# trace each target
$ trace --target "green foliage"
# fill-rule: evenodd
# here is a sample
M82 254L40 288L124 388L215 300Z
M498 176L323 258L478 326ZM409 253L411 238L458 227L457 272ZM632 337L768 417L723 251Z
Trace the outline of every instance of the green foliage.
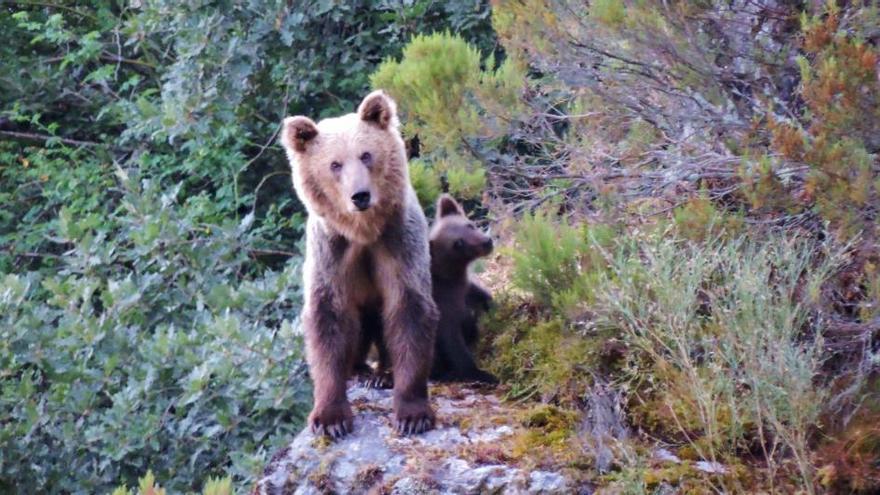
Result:
M840 26L840 11L834 4L829 2L824 12L802 16L803 45L806 55L799 58L802 86L800 91L808 108L799 122L771 122L774 149L790 159L809 164L811 172L806 188L805 199L814 200L818 211L847 239L861 233L873 234L876 228L873 218L866 213L877 196L877 173L872 168L880 142L876 137L880 131L880 100L876 95L880 85L876 76L876 65L880 59L877 48L863 42L849 32L851 28ZM871 20L867 11L853 17L855 26Z
M287 2L276 0L216 3L152 0L140 2L15 3L4 6L0 21L0 54L5 70L0 82L0 339L0 399L5 416L0 428L0 490L34 493L104 493L121 484L132 484L150 467L171 492L195 491L211 476L226 476L244 484L259 474L268 455L300 427L311 400L296 319L301 304L300 283L302 208L293 196L286 160L274 140L282 117L299 113L317 117L351 111L369 87L368 76L381 59L398 55L404 42L418 32L452 29L485 50L494 45L487 4L470 2ZM208 493L228 493L228 484L209 482ZM427 180L424 191L439 191L438 183Z
M580 271L580 260L586 251L585 238L583 229L565 222L556 223L547 212L538 212L534 214L524 214L516 232L516 247L511 254L514 264L512 280L516 286L528 292L539 302L548 306L552 305L555 293L559 290L573 286Z
M111 495L166 495L166 490L156 483L155 477L151 470L148 470L144 477L138 480L138 487L137 491L130 490L125 486L116 488ZM202 490L201 495L233 495L232 480L228 478L209 478Z
M280 270L245 276L250 261L246 247L253 242L247 230L252 219L215 225L201 224L198 209L181 208L171 191L160 194L155 183L130 179L118 183L124 190L120 212L105 225L91 226L91 218L76 219L63 209L57 234L70 248L59 260L63 268L55 273L7 274L0 285L3 343L0 358L5 379L0 394L8 416L0 434L4 477L21 490L98 491L152 468L176 490L190 489L207 475L228 472L243 480L256 476L270 451L298 428L309 405L310 392L301 353L302 346L292 319L300 302L298 257Z
M371 77L372 86L386 90L399 102L405 122L405 134L418 135L423 148L423 158L444 181L450 193L461 199L477 199L486 185L485 171L480 161L483 157L480 151L489 140L502 136L507 129L501 117L515 114L522 105L518 95L525 82L525 73L522 65L508 59L496 67L494 55L482 61L479 47L469 43L461 36L447 33L435 33L430 35L416 36L404 49L400 60L386 59Z
M489 367L502 381L510 386L508 398L521 400L533 398L570 404L575 403L590 382L589 363L593 343L586 340L566 326L562 319L535 320L517 312L512 301L504 301L484 320L484 328L491 342L491 353L487 353L489 358Z
M606 264L602 251L604 246L608 245L613 236L613 229L606 225L580 225L562 220L558 221L545 211L540 211L533 214L525 214L517 226L515 233L515 247L510 253L513 260L512 282L518 288L530 293L539 304L556 309L564 315L574 316L592 301L593 287L597 278L604 273Z
M441 183L439 177L427 163L419 159L414 159L409 162L409 170L410 180L415 190L421 204L423 208L427 208L435 203L441 192Z
M717 237L731 238L743 233L744 225L742 218L736 215L721 211L704 195L691 198L683 205L673 210L673 222L676 228L676 233L683 238L699 241L705 241Z
M457 162L455 165L446 165L446 180L448 184L449 192L456 197L473 199L480 198L486 184L486 174L484 169L475 167L471 170Z
M771 471L779 468L786 453L792 454L805 486L811 486L813 478L809 449L810 430L817 425L822 405L831 391L816 383L824 359L821 329L812 319L821 287L841 260L810 242L773 237L763 242L747 240L719 241L702 245L665 240L645 244L638 253L614 257L615 282L606 283L599 292L599 317L602 325L620 329L625 342L640 353L631 358L627 372L644 406L634 408L636 422L649 430L679 433L695 451L699 459L715 461L729 459L750 445L759 444Z
M470 92L480 75L480 52L458 35L436 33L430 35L416 36L404 49L402 58L399 62L392 59L385 60L371 77L371 82L374 87L386 89L400 104L407 119L406 130L425 129L418 135L428 150L444 149L455 152L464 137L479 134L479 121L477 108L469 101Z

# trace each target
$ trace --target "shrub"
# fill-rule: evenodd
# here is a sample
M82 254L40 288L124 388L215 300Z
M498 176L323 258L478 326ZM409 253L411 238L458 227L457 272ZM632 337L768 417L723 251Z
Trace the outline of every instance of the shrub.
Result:
M71 246L58 260L63 268L54 273L31 272L5 275L0 284L0 313L2 320L0 358L3 379L0 397L6 416L0 430L0 463L3 471L1 487L28 492L56 491L99 492L146 471L149 466L176 491L192 490L209 475L229 474L242 481L258 475L268 455L298 429L310 404L310 389L302 357L302 345L291 320L300 304L299 258L294 258L280 271L248 272L251 219L206 226L199 221L199 212L178 207L173 191L161 197L154 182L120 181L123 209L104 224L94 225L90 217L76 218L63 211L55 238Z
M574 316L592 301L592 291L598 276L604 273L606 265L602 249L609 244L613 234L613 228L603 225L579 225L562 220L557 222L545 210L531 214L524 214L515 231L515 246L510 252L513 262L512 282L514 286L527 292L540 304L560 311L563 315Z
M404 49L400 60L386 59L371 76L372 86L386 90L399 102L404 120L404 133L419 136L422 147L422 158L437 175L443 179L450 193L462 199L477 199L487 183L482 163L483 147L488 140L502 136L508 128L498 116L513 114L520 105L519 90L524 84L523 66L508 59L497 66L493 55L483 61L479 50L460 36L447 33L415 36ZM481 70L481 64L486 66L488 70Z
M409 162L409 168L410 180L415 190L420 203L424 209L429 207L434 204L441 193L441 184L438 175L423 161L419 159L414 159Z
M590 380L589 358L593 345L568 327L559 318L542 319L522 314L512 300L503 300L484 321L486 335L485 339L491 342L491 353L487 353L490 368L502 381L511 387L507 398L521 400L533 398L565 404L570 406L578 402Z
M402 58L399 62L392 59L385 60L370 78L374 87L385 89L401 103L403 115L408 118L405 128L411 130L425 127L427 132L420 133L420 140L428 150L445 149L450 152L459 148L460 140L479 133L478 110L469 99L471 88L475 85L480 72L480 52L459 36L447 34L418 35L404 48Z
M126 485L115 489L111 495L166 495L166 490L156 483L154 474L148 470L144 477L138 480L138 489L134 491L129 490ZM213 478L209 478L206 482L201 493L204 495L233 495L232 482L230 478L217 479Z
M627 369L637 395L653 418L665 421L661 427L674 431L693 448L700 459L717 462L756 448L772 470L779 468L782 458L792 454L804 486L812 487L813 475L808 442L829 391L816 383L824 357L821 327L812 310L823 284L840 260L809 241L773 237L763 242L744 239L697 245L666 239L647 244L638 253L616 257L612 269L617 277L599 290L600 321L621 331L626 344L639 351Z
M717 237L732 238L744 232L744 223L741 216L720 211L706 195L701 195L690 198L681 206L673 210L672 216L677 236L696 241L706 241Z

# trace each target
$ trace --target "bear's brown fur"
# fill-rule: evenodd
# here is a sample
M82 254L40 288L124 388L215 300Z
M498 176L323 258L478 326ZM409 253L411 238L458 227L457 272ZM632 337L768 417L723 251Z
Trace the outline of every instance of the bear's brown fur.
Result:
M443 381L476 381L496 384L498 379L491 374L478 368L468 346L474 344L478 338L477 321L480 312L486 309L491 301L491 295L470 278L468 267L476 259L490 254L493 247L491 238L479 230L466 216L460 205L450 196L442 195L437 202L436 218L430 232L431 269L434 299L440 313L431 378Z
M468 266L476 259L490 254L493 246L490 237L477 230L473 223L467 219L462 208L453 198L444 194L439 198L436 209L436 219L430 231L431 264L433 296L440 312L431 378L440 381L477 381L487 383L497 383L497 377L478 368L469 348L477 342L479 333L477 323L481 314L489 309L492 299L491 295L469 275ZM369 388L389 388L393 386L393 376L388 365L388 354L379 332L370 332L371 339L365 340L357 361L356 370ZM372 345L376 345L378 366L375 371L365 363ZM363 328L374 328L365 324Z
M308 418L312 430L337 438L352 430L352 411L346 396L346 382L358 361L360 348L378 337L386 348L395 379L393 403L396 429L402 433L418 433L434 427L434 414L428 402L427 380L430 370L438 313L432 297L427 223L409 180L404 143L399 133L395 103L380 90L367 95L355 113L315 122L305 116L286 117L280 138L291 164L294 188L309 213L306 229L306 253L304 267L304 306L302 314L309 367L314 383L314 407Z

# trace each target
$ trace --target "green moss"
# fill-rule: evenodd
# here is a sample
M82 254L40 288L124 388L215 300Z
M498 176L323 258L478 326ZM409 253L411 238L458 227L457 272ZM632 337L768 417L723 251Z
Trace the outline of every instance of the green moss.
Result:
M542 404L524 412L521 422L524 426L535 429L539 429L547 433L560 432L565 432L566 436L573 430L579 417L576 412L564 410L552 405Z
M319 451L324 451L331 446L333 442L329 437L322 435L316 435L313 439L311 443L313 448Z
M528 308L518 304L512 299L502 296L497 306L484 321L484 329L491 343L491 352L484 353L488 359L488 367L510 388L507 395L511 399L525 399L539 397L564 403L576 402L591 381L589 370L595 366L600 348L598 343L572 332L561 318L544 319L528 313Z
M511 454L513 458L519 459L530 465L557 467L576 464L583 464L581 449L573 443L575 439L575 429L580 417L578 412L546 404L540 404L522 413L520 421L525 428L516 434L512 440Z

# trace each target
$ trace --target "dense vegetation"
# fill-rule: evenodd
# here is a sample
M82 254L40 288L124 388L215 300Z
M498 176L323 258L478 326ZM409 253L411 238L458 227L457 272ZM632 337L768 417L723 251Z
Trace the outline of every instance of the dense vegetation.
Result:
M538 400L580 414L581 424L562 421L560 429L520 438L511 451L525 462L554 464L611 493L642 493L669 489L730 492L870 492L880 488L880 445L878 381L878 225L880 153L880 57L877 6L870 2L725 2L521 1L493 4L493 25L506 53L503 62L459 37L443 34L413 39L400 59L384 62L372 79L400 100L412 133L427 137L415 184L424 197L441 187L483 203L508 246L490 273L502 288L497 308L485 323L491 335L482 352L508 387L510 400ZM684 462L667 465L653 457L660 446L672 449ZM722 469L696 470L699 461ZM601 429L594 417L612 416Z
M369 87L383 87L399 101L407 137L419 142L410 173L423 204L450 190L503 239L502 255L491 263L498 303L487 319L483 356L504 382L508 400L541 402L537 434L516 439L510 455L523 463L550 464L613 494L668 490L864 492L880 489L880 347L880 252L877 247L880 176L880 15L874 2L661 1L445 2L144 2L12 3L0 7L0 55L7 70L0 79L0 385L0 491L104 492L142 477L140 492L153 493L155 479L170 490L229 493L229 484L208 478L230 475L244 491L273 449L299 428L310 399L297 328L302 210L292 194L284 160L274 140L282 115L302 113L318 117L350 110ZM627 435L589 427L591 414L607 405ZM672 466L655 461L660 445L684 460ZM698 461L724 469L695 470Z
M259 472L272 452L300 428L311 399L296 322L300 300L300 239L303 214L292 192L286 161L273 138L285 114L327 115L350 111L369 88L369 75L385 56L397 56L408 38L423 31L454 30L488 51L495 45L487 6L472 2L295 2L263 0L244 2L7 2L0 6L0 199L0 377L0 491L106 493L124 482L131 486L151 468L162 485L175 492L199 489L210 476L231 475L242 488Z

